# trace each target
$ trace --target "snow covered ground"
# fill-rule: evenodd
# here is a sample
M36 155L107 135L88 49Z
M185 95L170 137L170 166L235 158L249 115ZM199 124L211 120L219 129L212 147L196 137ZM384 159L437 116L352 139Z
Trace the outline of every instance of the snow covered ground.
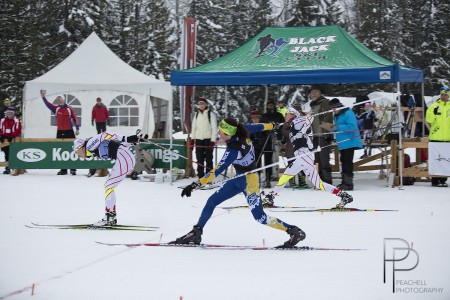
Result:
M94 241L125 243L169 241L188 232L196 222L207 198L214 190L194 192L192 198L181 198L179 186L191 183L190 179L179 180L170 185L126 179L117 189L119 223L160 226L156 232L143 232L31 229L24 226L32 221L40 223L81 223L97 221L103 214L103 178L86 178L87 170L80 170L78 176L56 176L56 170L29 170L28 174L16 177L0 175L1 192L0 201L0 299L164 299L185 300L212 299L216 300L243 299L450 299L450 188L432 188L430 183L417 183L402 189L386 187L386 182L377 179L379 173L357 173L355 182L354 201L349 207L376 209L394 209L398 212L306 213L282 212L267 212L303 229L308 237L300 244L317 247L348 248L363 248L365 251L306 251L206 250L194 248L175 248L104 246ZM289 238L286 233L258 224L246 209L228 211L218 208L204 230L203 242L236 245L279 245ZM413 268L419 256L419 265L413 270L396 272L396 288L402 289L393 294L393 262L386 263L386 283L383 283L383 242L385 238L403 238L414 249L406 259L395 264L396 269ZM285 189L277 204L322 208L332 207L338 202L336 197L321 191ZM393 248L407 246L399 241L387 242L386 258L392 258ZM221 205L242 205L245 201L244 196L237 196ZM396 250L396 259L404 257L407 251Z

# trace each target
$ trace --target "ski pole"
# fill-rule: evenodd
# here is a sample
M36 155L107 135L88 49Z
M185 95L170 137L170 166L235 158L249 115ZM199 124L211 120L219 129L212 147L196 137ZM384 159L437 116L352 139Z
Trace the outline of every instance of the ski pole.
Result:
M279 164L279 162L276 162L263 167L260 167L247 172L242 173L226 179L213 183L214 185L218 185L223 184L231 180L239 178L265 169L271 167L275 166ZM315 150L311 151L308 153L296 156L286 159L286 162L292 161L298 158L300 158L319 152L324 148L334 146L345 141L348 141L361 136L358 135L353 137L345 139L339 142L333 143Z

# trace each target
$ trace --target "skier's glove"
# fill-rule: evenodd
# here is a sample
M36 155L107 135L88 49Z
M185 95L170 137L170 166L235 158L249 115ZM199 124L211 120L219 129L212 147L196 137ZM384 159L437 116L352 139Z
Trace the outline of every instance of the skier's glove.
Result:
M135 144L139 142L142 142L148 139L148 134L142 135L141 133L139 136L137 135L128 136L126 139L126 142Z
M7 140L10 144L14 138L12 137L8 137Z
M280 123L270 122L273 126L273 130L277 131L278 130L282 127L284 123Z
M185 197L190 197L192 193L192 191L196 189L201 186L200 182L198 181L194 182L193 182L189 185L184 188L183 189L181 195L182 197L187 196Z
M435 115L439 115L441 113L438 112L439 108L439 106L436 106L433 111Z

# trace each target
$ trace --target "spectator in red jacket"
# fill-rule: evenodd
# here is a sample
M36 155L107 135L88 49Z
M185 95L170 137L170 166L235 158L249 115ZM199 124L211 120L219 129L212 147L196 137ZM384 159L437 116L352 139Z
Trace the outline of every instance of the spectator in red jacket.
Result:
M109 115L107 107L103 104L101 99L99 96L96 101L97 101L92 110L92 116L91 120L93 126L95 120L97 132L99 134L106 131L106 125L110 126L109 125Z
M63 95L58 95L56 98L58 105L54 105L47 100L45 96L47 91L41 89L40 93L45 105L55 114L57 126L57 138L66 139L71 138L75 138L75 135L79 135L79 125L77 117L72 107L65 103L65 99ZM67 169L62 169L56 174L61 175L67 175ZM70 173L73 175L76 175L76 169L71 169ZM75 134L73 130L73 126L77 127L76 128Z
M99 96L96 100L97 102L94 106L92 110L92 116L91 120L92 126L94 126L94 122L95 120L96 126L97 134L99 134L106 131L106 126L108 125L109 127L109 119L110 121L108 110L106 106L102 103L102 101L100 97ZM96 169L90 169L88 175L86 176L90 177L96 174ZM105 172L107 171L106 169Z
M16 137L20 137L21 133L22 127L21 123L19 119L15 117L14 107L9 107L5 113L5 117L0 119L0 143L1 145L6 139L10 144ZM8 162L9 160L9 145L8 145L1 148L1 149L5 154L5 161ZM3 174L10 174L11 172L9 167L5 167Z

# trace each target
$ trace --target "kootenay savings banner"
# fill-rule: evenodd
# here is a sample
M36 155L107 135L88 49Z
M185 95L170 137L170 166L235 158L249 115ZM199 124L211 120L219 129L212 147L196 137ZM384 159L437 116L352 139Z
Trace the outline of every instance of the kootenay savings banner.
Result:
M72 142L23 142L19 143L10 143L10 155L9 166L13 169L101 169L108 169L112 167L115 161L113 160L101 160L93 157L87 159L79 158L72 150ZM186 160L181 156L186 156L186 148L184 140L173 140L173 151L161 147L169 148L169 146L158 147L151 144L139 144L142 149L151 153L154 159L153 168L170 168L169 164L171 159L173 160L173 166L181 169L185 168ZM170 140L152 140L152 142L164 145L168 145Z

